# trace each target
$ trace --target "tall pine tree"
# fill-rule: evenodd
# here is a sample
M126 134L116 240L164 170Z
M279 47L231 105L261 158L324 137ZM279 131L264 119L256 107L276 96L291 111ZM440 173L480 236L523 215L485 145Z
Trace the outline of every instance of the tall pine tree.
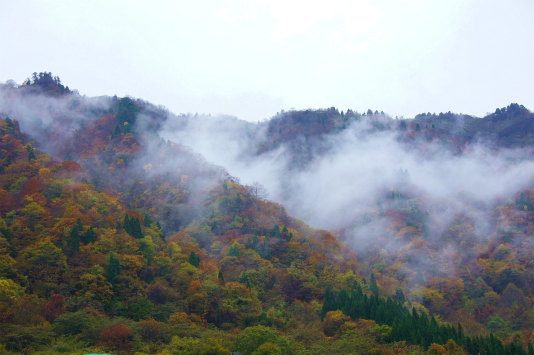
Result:
M83 230L83 226L80 219L78 218L76 223L73 227L70 234L69 238L67 242L67 247L65 251L66 255L69 257L71 257L78 253L80 245L80 234Z
M369 288L372 293L378 298L379 292L375 276L374 272L371 272Z
M191 251L189 258L189 263L194 266L198 268L200 263L200 257L193 251Z

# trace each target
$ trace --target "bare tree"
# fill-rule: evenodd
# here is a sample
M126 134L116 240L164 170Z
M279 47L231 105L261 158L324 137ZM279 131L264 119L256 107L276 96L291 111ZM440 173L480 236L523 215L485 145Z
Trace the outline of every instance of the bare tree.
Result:
M258 199L263 200L267 199L268 195L268 191L267 190L263 185L258 182L254 182L250 185L247 185L247 191L253 196Z

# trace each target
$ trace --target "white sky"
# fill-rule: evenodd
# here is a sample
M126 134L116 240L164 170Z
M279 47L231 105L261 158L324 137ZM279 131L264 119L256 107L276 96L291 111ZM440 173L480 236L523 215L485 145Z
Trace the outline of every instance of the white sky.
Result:
M271 117L282 109L324 108L334 106L343 110L349 108L362 112L369 108L407 117L423 112L450 111L481 115L515 101L532 110L534 106L534 0L349 0L296 0L174 1L56 0L50 1L0 0L0 82L12 79L19 83L36 71L50 71L71 88L89 96L108 95L132 95L165 106L174 112L225 113L253 121Z

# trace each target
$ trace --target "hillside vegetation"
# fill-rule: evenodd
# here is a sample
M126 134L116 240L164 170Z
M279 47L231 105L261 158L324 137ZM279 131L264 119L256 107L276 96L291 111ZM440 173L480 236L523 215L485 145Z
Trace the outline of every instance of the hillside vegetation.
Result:
M355 214L350 223L331 231L315 229L313 220L302 221L289 215L284 205L267 200L263 185L247 185L182 142L163 139L160 131L173 118L184 128L194 116L173 116L161 107L127 97L86 98L69 89L49 73L39 73L20 86L2 85L0 97L0 353L81 354L91 352L110 352L121 354L355 354L533 354L534 325L534 188L528 185L495 206L483 206L492 217L483 239L475 232L473 215L458 214L439 236L433 232L432 217L441 212L425 208L434 197L419 193L407 184L384 190L378 202ZM256 126L243 124L251 139L248 159L254 159L285 146L292 171L304 171L334 148L327 137L349 129L354 122L368 119L372 122L366 135L393 129L400 144L419 149L436 139L458 156L475 140L487 140L491 150L532 147L532 113L518 105L512 105L482 119L459 115L421 115L412 120L394 120L381 113L339 112L335 109L284 113ZM367 226L366 232L373 233L373 221L382 220L387 216L387 234L378 229L364 249L356 247L350 239L353 232ZM383 248L394 239L396 248Z

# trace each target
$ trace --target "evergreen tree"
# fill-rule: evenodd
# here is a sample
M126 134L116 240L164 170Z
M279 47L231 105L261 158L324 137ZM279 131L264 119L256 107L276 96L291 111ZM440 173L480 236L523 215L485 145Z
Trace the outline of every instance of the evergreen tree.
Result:
M124 228L126 232L130 234L130 219L128 214L126 214L123 221L123 228Z
M148 227L150 227L151 224L155 222L150 218L150 216L145 213L143 217L143 226Z
M227 254L227 256L232 256L239 257L240 255L239 249L236 244L235 244L231 246Z
M86 244L90 243L94 243L96 240L96 235L91 225L86 232L81 236L81 241Z
M108 265L106 269L106 276L110 283L114 285L115 279L115 277L120 273L121 267L120 262L115 256L113 252L110 252L108 259Z
M268 239L266 238L262 244L261 249L260 247L257 251L263 259L270 259L271 257L271 249L270 244Z
M140 222L138 218L133 216L131 217L127 214L126 214L123 221L123 227L127 233L137 239L141 239L145 236L143 236L141 227Z
M402 287L398 287L396 291L394 296L393 297L394 300L402 304L405 302L405 297L403 292L401 288Z
M458 322L457 327L457 342L460 346L461 345L464 343L464 334L462 325Z
M71 257L78 253L80 244L80 232L83 231L83 226L80 219L78 218L76 223L73 227L71 231L69 239L67 243L67 247L66 252L67 256Z
M119 101L116 117L120 125L124 125L125 121L129 123L127 127L134 124L136 120L137 114L141 111L137 106L133 100L127 97L123 97Z
M9 131L13 133L15 130L15 126L12 120L8 117L6 117L5 120L8 127Z
M407 308L389 298L379 298L374 295L370 297L357 290L334 292L329 286L324 294L323 305L320 316L324 317L328 311L339 310L353 319L361 318L374 320L379 324L386 324L392 327L389 337L391 341L407 341L413 344L421 345L426 348L433 343L445 345L449 339L473 355L514 354L526 354L527 352L518 343L511 343L504 347L501 342L491 334L490 336L471 337L464 335L463 329L460 324L456 328L451 325L439 325L434 317L429 318L425 312L418 312L414 307L410 313Z
M334 310L339 309L338 305L337 305L335 300L335 296L330 286L329 285L326 289L324 296L323 302L323 306L321 312L321 319L322 317L323 319L327 312Z
M142 233L141 225L139 219L136 217L130 219L132 233L130 234L137 239L141 239L144 237Z
M369 288L372 293L378 298L379 292L377 284L375 277L374 272L371 272Z
M224 278L224 276L222 270L219 270L218 277L219 280L223 282L225 281Z
M200 257L193 251L191 251L189 258L189 263L194 266L198 268L199 266L200 261Z
M29 143L26 147L26 148L28 152L28 160L35 160L36 158L35 151L34 153L34 149Z
M276 223L270 232L271 237L276 238L280 238L282 237L278 223L277 225Z
M6 221L0 221L0 235L2 235L8 242L11 246L13 245L12 236L12 234L10 230L5 222Z

